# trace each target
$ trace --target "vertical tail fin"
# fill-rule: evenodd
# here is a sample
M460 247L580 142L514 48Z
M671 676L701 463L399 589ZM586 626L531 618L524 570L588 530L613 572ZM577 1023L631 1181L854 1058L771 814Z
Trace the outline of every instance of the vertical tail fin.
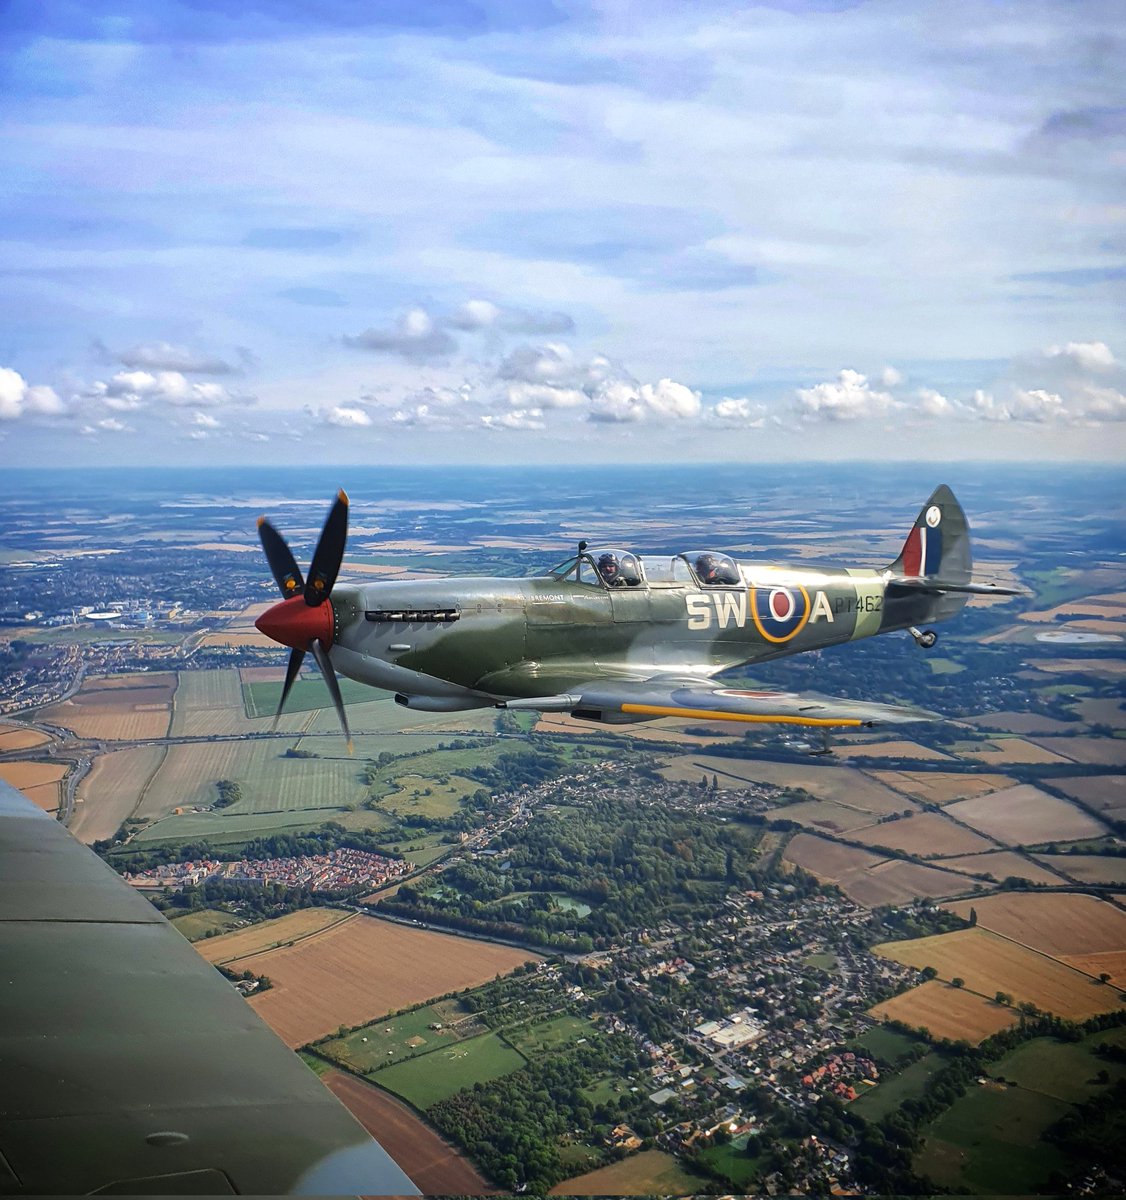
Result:
M899 556L888 568L893 575L909 578L938 578L953 584L969 583L972 573L972 555L967 521L963 509L948 486L942 484L934 492L920 511Z

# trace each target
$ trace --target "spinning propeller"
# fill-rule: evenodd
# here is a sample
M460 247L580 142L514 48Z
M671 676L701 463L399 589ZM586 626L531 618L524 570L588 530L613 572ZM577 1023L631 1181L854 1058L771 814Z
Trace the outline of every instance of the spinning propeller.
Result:
M340 489L324 524L305 580L285 540L265 516L258 519L258 533L272 573L285 599L262 614L255 623L260 632L291 649L284 685L274 721L275 726L307 652L312 653L324 678L352 752L353 744L336 676L328 654L335 634L335 614L329 599L342 561L347 536L348 498Z

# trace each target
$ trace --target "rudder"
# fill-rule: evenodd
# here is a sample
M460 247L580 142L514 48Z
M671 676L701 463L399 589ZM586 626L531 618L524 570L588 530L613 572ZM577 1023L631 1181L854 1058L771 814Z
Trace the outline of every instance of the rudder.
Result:
M948 485L940 485L922 507L898 557L888 568L893 575L903 578L940 578L954 584L970 582L972 573L972 555L967 521L963 510Z

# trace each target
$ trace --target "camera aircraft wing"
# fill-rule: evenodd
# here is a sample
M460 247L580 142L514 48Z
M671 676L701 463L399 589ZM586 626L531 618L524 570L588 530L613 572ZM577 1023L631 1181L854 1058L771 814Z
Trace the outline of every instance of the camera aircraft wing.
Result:
M0 1194L174 1193L215 1194L418 1194L406 1175L236 991L155 909L67 831L14 789L0 780L0 1078Z

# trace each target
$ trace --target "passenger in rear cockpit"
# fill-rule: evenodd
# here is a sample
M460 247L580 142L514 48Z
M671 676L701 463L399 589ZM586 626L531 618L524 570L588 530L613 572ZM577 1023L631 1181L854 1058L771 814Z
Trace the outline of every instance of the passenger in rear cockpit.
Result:
M698 556L695 562L695 572L700 582L707 586L731 586L739 583L738 574L731 561L712 553L705 553Z

